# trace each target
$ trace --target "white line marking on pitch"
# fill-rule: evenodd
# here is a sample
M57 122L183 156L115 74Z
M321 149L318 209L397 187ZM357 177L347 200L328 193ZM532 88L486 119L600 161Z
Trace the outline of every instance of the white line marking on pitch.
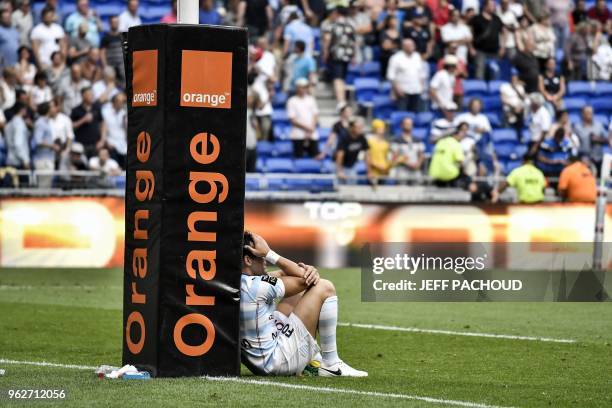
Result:
M354 327L366 329L407 332L419 333L438 334L464 336L475 337L494 338L516 340L535 341L561 343L576 343L576 340L572 339L564 339L541 337L537 337L514 335L495 334L487 333L469 332L429 329L425 329L413 327L403 327L368 324L351 323L339 322L337 326L348 327Z
M68 290L95 290L102 289L117 290L124 288L120 286L99 286L77 285L69 286L63 285L56 285L58 286L50 285L0 285L0 290L38 290L45 289Z
M245 384L273 386L292 389L342 394L361 395L371 397L376 397L400 399L420 401L437 404L441 404L473 408L503 408L501 407L465 401L451 400L404 394L388 393L368 391L363 391L343 388L321 387L268 381L244 379L235 377L210 377L206 376L205 379L213 381L227 381ZM34 366L84 370L94 370L98 367L84 365L66 364L46 362L26 361L22 361L6 359L0 359L0 364L30 365Z
M26 361L22 361L6 359L0 359L0 364L30 365L45 367L51 367L71 369L88 370L94 370L98 367L82 365L65 364L46 362Z
M370 397L388 398L421 401L436 404L440 404L465 407L474 408L501 408L501 407L471 402L465 401L441 399L407 394L388 393L369 391L364 391L344 388L324 387L312 386L279 382L271 381L255 380L233 377L212 377L204 376L206 380L225 382L223 381L245 384L272 386L300 390L321 392L343 394L358 395Z

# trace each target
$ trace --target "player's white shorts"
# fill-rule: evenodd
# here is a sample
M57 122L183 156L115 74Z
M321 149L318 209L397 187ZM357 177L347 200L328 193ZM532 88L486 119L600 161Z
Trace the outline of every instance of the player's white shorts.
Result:
M293 313L288 317L276 310L273 315L276 321L278 341L275 352L281 354L278 365L273 370L270 374L277 375L292 375L301 374L306 366L320 350L316 341L308 331L299 317Z

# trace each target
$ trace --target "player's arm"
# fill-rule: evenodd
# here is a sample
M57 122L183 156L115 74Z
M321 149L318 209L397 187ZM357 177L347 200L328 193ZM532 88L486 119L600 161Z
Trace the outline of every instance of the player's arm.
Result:
M302 279L307 287L318 282L318 271L313 267L302 263L298 264L287 258L281 256L272 251L266 241L260 236L254 233L251 233L254 244L253 246L246 245L245 247L251 251L253 255L265 258L266 261L279 267L283 274L279 277L293 277Z

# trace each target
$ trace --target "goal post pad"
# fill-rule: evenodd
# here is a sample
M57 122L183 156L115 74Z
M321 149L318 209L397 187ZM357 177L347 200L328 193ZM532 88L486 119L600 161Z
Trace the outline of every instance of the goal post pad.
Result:
M123 364L131 364L158 377L214 375L239 375L239 302L244 220L247 41L247 31L241 28L194 25L157 24L130 28L124 48L128 105L128 141L126 190L123 343Z

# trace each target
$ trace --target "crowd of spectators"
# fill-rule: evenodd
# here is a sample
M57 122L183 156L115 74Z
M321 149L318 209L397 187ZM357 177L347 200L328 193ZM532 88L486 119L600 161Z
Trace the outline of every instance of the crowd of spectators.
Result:
M570 81L611 81L612 51L610 44L612 21L606 1L600 0L588 7L582 0L573 5L569 0L462 0L363 0L322 2L303 0L278 2L242 1L240 10L248 17L249 10L259 16L251 21L267 22L252 32L251 92L268 101L271 94L262 88L288 94L285 110L289 123L288 138L293 142L293 157L333 161L338 179L343 182L356 184L360 174L370 184L421 183L425 175L436 185L466 188L477 199L495 200L508 185L515 187L538 172L556 188L563 169L583 162L590 175L588 183L594 195L594 177L601 164L603 152L609 149L612 132L587 102L578 117L570 117L564 103ZM383 85L387 84L393 112L410 112L398 127L392 126L388 117L372 115L367 103L362 103L348 87L351 66L365 66L369 61L380 62L379 79ZM514 129L512 168L503 168L498 157L498 142L492 140L491 115L485 114L482 98L466 98L464 88L466 79L499 82L497 127ZM316 96L317 82L328 82L333 90L338 118L326 140L320 142L317 122L320 112ZM426 134L413 135L413 115L430 112L431 117ZM252 123L258 140L270 140L282 132L270 132L259 118ZM532 184L541 192L521 201L540 201L547 183L537 181ZM277 60L261 64L263 52L271 52ZM504 174L510 177L503 183L482 180L498 180ZM266 73L261 65L275 68Z
M204 24L228 24L248 27L250 44L247 145L248 171L256 171L258 142L278 139L274 119L280 95L285 95L282 108L289 124L285 137L292 142L293 156L333 163L338 178L349 184L362 174L373 185L385 183L392 177L399 183L421 183L425 178L440 186L458 186L492 200L504 186L480 181L485 177L511 173L498 161L498 147L490 138L494 126L514 129L514 157L526 156L525 162L555 181L566 166L574 165L577 157L583 158L587 169L597 169L609 145L609 128L587 103L578 119L569 115L564 103L570 81L609 81L612 72L611 15L605 0L589 4L582 0L483 0L201 0L199 21ZM119 174L126 164L126 102L121 33L143 22L139 0L128 0L120 13L102 18L88 0L77 0L74 12L63 15L57 0L47 0L37 14L28 0L0 1L0 94L1 164L18 169L39 171L98 169L108 175ZM393 111L410 113L395 127L387 117L378 117L355 97L349 76L353 66L364 66L371 61L378 63L375 75L385 87ZM488 81L506 79L499 87L499 122L492 126L488 100L465 96L466 79ZM316 93L320 82L328 83L334 98L336 122L329 132L321 132L321 110ZM160 21L164 23L176 23L176 1L172 1ZM425 135L414 125L415 114L430 114ZM42 177L37 184L50 186L52 179Z

